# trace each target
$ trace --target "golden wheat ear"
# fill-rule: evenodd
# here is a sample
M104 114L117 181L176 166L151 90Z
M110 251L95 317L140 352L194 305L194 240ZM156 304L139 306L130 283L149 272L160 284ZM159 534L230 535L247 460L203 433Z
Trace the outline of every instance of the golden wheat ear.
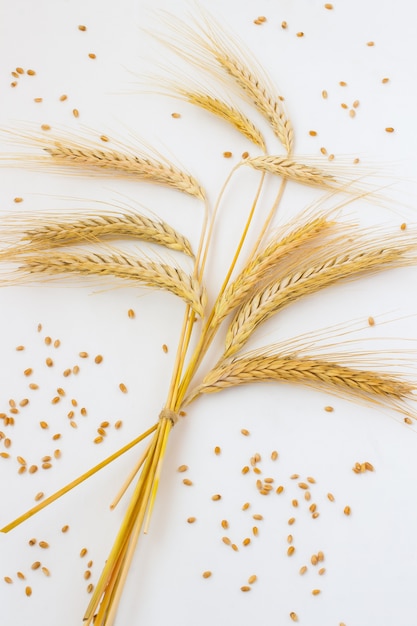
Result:
M326 358L293 354L271 353L271 349L254 351L236 358L223 360L205 377L202 384L190 393L184 404L189 403L203 393L214 393L226 388L256 382L285 382L305 385L326 390L343 397L354 398L389 407L408 416L413 414L407 404L407 400L415 400L417 387L398 375L364 369L360 369L340 364L340 357L332 361L330 356Z
M272 82L261 65L248 53L245 44L235 35L231 35L207 12L202 13L201 19L190 18L189 24L168 13L164 15L164 20L172 34L165 38L159 34L154 36L182 58L215 79L218 83L223 84L228 88L232 87L264 117L288 154L292 153L294 138L293 128L284 108L283 99L277 92Z
M58 214L48 213L25 215L20 214L8 216L3 220L0 229L0 240L5 241L10 241L11 245L0 253L0 261L15 257L18 253L31 253L44 249L91 242L99 242L103 240L122 239L137 239L181 252L191 257L194 256L191 245L187 238L162 220L156 220L132 211L115 212L104 212L86 217L80 213L66 213L65 211Z
M267 285L262 287L243 304L236 314L227 332L226 339L225 356L230 357L243 347L256 329L265 321L280 310L303 297L342 280L353 279L361 275L370 274L390 268L405 266L415 263L417 251L417 233L411 231L396 233L371 233L365 230L351 229L349 233L339 234L324 248L318 244L303 258L290 258L288 262Z
M7 163L19 162L51 169L61 169L68 173L67 168L73 168L77 174L96 174L107 176L126 177L172 188L202 200L205 198L205 192L196 179L190 174L181 170L164 157L156 152L146 153L141 149L114 141L109 144L87 138L79 137L63 133L54 135L51 131L42 134L34 132L11 131L8 135L26 145L39 146L43 151L45 155L20 154L4 158L3 161Z
M144 259L118 251L108 254L82 250L70 253L47 250L32 254L19 255L15 261L19 266L7 284L18 284L24 282L44 282L49 279L64 275L77 275L91 278L100 277L114 277L134 285L139 285L166 290L181 298L199 315L203 318L206 301L206 294L204 288L197 278L189 275L179 267Z

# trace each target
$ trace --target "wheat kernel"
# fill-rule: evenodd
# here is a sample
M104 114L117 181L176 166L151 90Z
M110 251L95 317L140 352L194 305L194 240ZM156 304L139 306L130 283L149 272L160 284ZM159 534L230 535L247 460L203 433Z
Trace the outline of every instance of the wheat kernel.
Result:
M61 434L59 433L57 433L53 435L52 440L57 440L61 438Z
M94 360L96 364L100 364L103 360L103 356L101 355L97 355Z
M294 499L292 501L292 506L294 507L298 507L298 500Z
M78 109L73 109L73 111L72 112L74 117L77 118L79 117L79 113Z
M304 33L300 31L301 32L297 32L296 36L299 37L304 37Z
M297 473L293 474L290 477L290 479L295 480L299 478L299 474L295 474Z
M277 487L276 492L277 494L281 494L284 490L284 487L281 485Z
M365 462L365 469L369 471L374 471L374 467L371 463L367 462Z
M27 468L26 466L21 466L18 470L18 474L22 474L26 472Z
M249 156L249 152L246 151L242 153L241 158L244 160L248 158Z
M58 449L57 448L54 452L54 457L57 459L61 458L61 451Z
M44 343L49 346L50 344L51 346L52 341L51 337L47 336L46 338L45 336Z
M64 370L63 375L64 377L68 377L71 373L71 369L67 368L69 369Z
M26 460L22 457L21 456L17 456L17 459L18 463L22 465L22 466L26 466L27 464Z
M122 420L117 420L114 426L116 430L120 429L123 423Z
M248 584L250 585L254 584L257 580L257 576L253 574L254 575L251 575L248 579Z
M33 369L32 368L28 368L26 369L25 369L23 373L24 373L25 376L29 376L33 373Z
M250 503L248 502L244 503L242 506L242 510L246 510L250 507Z
M261 472L260 468L256 467L254 467L253 470L254 473L258 475L262 474L262 470Z
M223 157L226 158L231 158L232 156L232 152L228 151L224 151L226 152L223 152Z
M85 580L88 580L91 576L91 571L89 570L87 570L85 571L83 576Z
M351 510L350 506L345 506L344 511L343 511L345 515L349 516L351 514Z
M298 617L296 613L294 612L292 612L289 614L291 619L292 619L292 621L296 622L298 621Z
M205 578L206 579L212 576L212 572L210 571L204 571L202 575L204 579Z
M214 501L217 501L221 499L221 495L220 494L217 494L213 495L211 499Z
M46 469L50 469L52 466L53 465L49 462L45 462L43 463L42 464L42 468L46 470Z
M56 404L60 402L61 399L60 396L56 396L52 399L51 403L54 404Z
M68 525L64 525L61 529L62 534L63 533L65 533L69 530L69 526Z
M87 553L88 551L85 547L81 549L80 553L80 557L83 558Z
M296 519L294 517L290 517L292 518L289 518L288 523L289 525L293 525L295 523Z
M0 457L3 458L9 458L10 456L11 455L5 452L0 452Z
M259 527L255 526L252 528L252 532L254 536L258 536L259 532L258 528Z
M29 386L30 389L35 390L39 389L39 385L34 383L30 383Z
M293 541L293 537L290 533L287 537L287 543L291 544Z
M385 130L387 133L392 133L394 132L394 128L392 127L386 127Z
M253 519L258 520L263 520L263 516L259 514L255 514L251 517L253 517Z
M41 421L40 423L40 427L43 429L48 429L49 427L48 423L44 421Z
M309 133L310 136L317 136L317 132L314 130L310 130Z
M191 524L195 522L196 521L196 517L188 517L187 520L188 523Z
M90 568L93 566L93 561L91 560L87 563L87 567Z
M248 466L244 466L241 471L242 474L247 474L249 472L250 468Z
M87 588L87 593L91 594L94 588L94 585L90 583L87 587L86 590Z
M250 544L251 543L251 539L249 538L245 538L242 542L243 546L246 546Z
M281 26L282 29L286 29L288 25L286 21L282 21Z
M30 597L32 594L32 588L30 586L26 586L25 590L26 596Z
M386 77L384 78L383 78L381 82L384 84L388 83L390 79Z
M227 537L222 537L223 544L224 542L225 544L226 545L231 545L231 540Z
M13 581L9 576L5 576L4 579L4 581L8 584L12 584L13 582Z
M72 420L70 422L70 426L75 429L79 427L78 426L76 422Z
M352 110L349 110L349 116L352 118L356 116L356 113L354 109L350 109Z
M32 69L28 69L26 73L28 74L26 75L32 76L36 75L36 72Z
M100 426L97 430L98 434L104 437L105 436L107 435L106 430L101 427Z
M18 571L17 573L17 577L21 580L25 580L25 576L22 572Z
M129 309L128 312L128 317L131 319L135 318L135 311L133 309Z
M87 411L85 407L82 407L80 410L80 412L82 416L86 416L87 415Z
M59 98L59 99L61 102L67 100L68 96L66 94L62 94Z
M88 57L92 59L96 59L96 54L92 53L90 53L89 52Z
M162 349L164 353L168 353L168 346L165 344L163 344L162 347Z
M47 567L43 566L41 569L42 573L46 576L49 577L50 575L50 571Z
M87 29L88 28L84 25L79 25L78 28L80 31L86 31Z
M38 466L36 465L31 465L29 468L29 473L32 474L36 473L38 470Z
M334 411L334 407L330 406L325 406L324 409L326 412L332 412Z
M245 436L249 436L250 434L249 430L245 429L241 429L241 434Z
M177 469L178 472L184 472L188 470L189 469L187 465L180 465Z
M400 229L404 231L404 229L405 231L407 227L406 223L402 223L400 227Z
M318 556L315 554L312 555L310 560L311 560L312 565L317 565L318 561Z
M53 360L49 357L48 357L45 362L48 367L52 367L53 365Z
M325 90L323 90L322 93L322 97L323 99L327 99L328 97L328 92Z
M326 3L325 5L324 3L324 8L329 9L327 10L332 10L334 8L332 4L328 3Z
M229 524L227 520L225 520L225 519L221 521L221 525L223 529L227 529L229 528Z
M119 389L120 389L122 393L127 393L128 390L127 389L126 385L124 383L120 383L119 385Z
M35 538L33 538L29 540L28 543L31 546L36 545L37 541L37 539Z
M220 455L221 451L221 448L218 446L217 445L214 449L214 453L217 455Z
M231 547L232 549L237 552L238 550L239 552L239 549L237 545L233 543L232 542Z
M320 515L319 512L315 512L312 514L312 518L315 519L317 519L319 516Z
M49 543L45 541L40 541L38 545L42 548L45 549L49 548Z
M298 483L298 487L301 489L309 489L309 485L303 482L299 482L301 483Z
M319 576L320 575L324 575L325 571L326 571L324 567L322 569L321 567L318 571Z
M93 443L95 444L99 444L103 442L104 438L102 436L98 436L94 438Z
M277 461L279 454L278 456L278 452L274 450L273 452L272 450L271 456L271 460L275 461L276 459Z
M312 595L319 595L321 592L322 591L318 589L314 589L313 591L312 589Z
M300 575L304 575L307 571L307 565L306 567L305 565L300 568L299 573Z
M177 112L173 112L172 114L171 112L171 117L175 119L177 119L181 118L181 114Z
M330 500L328 501L334 502L335 500L334 495L332 493L328 493L327 496L327 498Z
M309 508L310 512L312 512L312 513L316 511L317 507L318 506L314 503L312 504L311 504Z
M324 555L323 551L318 551L317 556L319 562L325 561L324 560Z
M287 549L287 554L288 556L292 556L295 552L295 547L293 546L289 546L288 551Z
M189 479L183 479L183 481L182 481L184 485L188 486L192 486L193 484L191 480Z
M31 566L31 568L32 570L36 570L40 568L41 564L41 562L40 561L35 561Z
M330 154L328 157L329 162L330 161L333 161L335 157L335 156L334 154Z
M348 105L345 103L341 103L341 107L344 109L348 109Z
M320 151L323 155L327 155L327 151L325 147L321 147L320 150Z
M368 41L366 45L370 47L372 47L376 44L372 41Z

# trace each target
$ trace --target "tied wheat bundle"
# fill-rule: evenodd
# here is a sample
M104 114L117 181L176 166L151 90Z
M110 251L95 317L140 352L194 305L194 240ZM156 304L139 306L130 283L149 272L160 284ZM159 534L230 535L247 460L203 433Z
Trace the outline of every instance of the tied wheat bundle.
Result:
M341 178L327 169L310 165L295 155L295 132L278 93L259 65L213 20L206 16L192 27L170 16L174 29L172 36L164 41L169 50L200 69L207 79L234 90L265 124L286 155L268 154L264 134L238 104L206 91L201 85L180 85L176 82L166 82L167 91L228 123L262 153L257 156L247 156L233 168L214 205L210 206L200 181L162 157L116 144L109 147L97 146L91 140L69 136L23 132L19 135L43 150L43 154L11 157L47 168L72 169L80 173L125 176L182 191L204 203L205 217L199 241L195 247L184 235L164 221L148 217L133 210L101 212L95 214L41 215L35 221L29 216L13 216L3 222L0 260L8 263L3 285L45 280L64 275L117 278L130 284L166 290L182 299L186 305L168 397L156 422L143 434L3 528L1 532L8 532L146 439L148 443L112 505L116 505L131 483L135 485L119 531L84 616L84 626L113 626L124 583L141 533L148 530L171 430L176 425L183 408L205 394L252 382L287 382L323 388L341 396L387 406L411 419L415 417L409 401L413 399L417 386L403 377L365 364L353 366L339 355L303 353L294 337L293 349L280 350L272 345L241 353L261 324L295 302L334 284L391 268L414 264L417 258L417 232L411 228L394 234L387 230L369 232L338 218L341 206L365 195L354 174ZM206 293L208 258L225 188L229 189L243 166L259 173L259 184L230 266L210 307ZM330 211L319 208L306 211L273 232L272 221L284 194L286 180L336 193L349 193L349 199ZM108 240L141 240L179 253L194 265L189 271L178 262L163 261L109 246ZM253 235L255 214L262 214L261 194L268 176L281 178L279 190L254 238L255 244L249 254L244 253L249 231ZM223 333L225 350L211 368L206 359L214 338Z

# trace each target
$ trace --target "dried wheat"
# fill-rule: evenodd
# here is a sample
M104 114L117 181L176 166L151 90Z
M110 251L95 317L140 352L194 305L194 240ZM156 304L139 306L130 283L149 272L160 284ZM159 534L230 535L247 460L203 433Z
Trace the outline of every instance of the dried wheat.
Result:
M102 213L96 216L82 217L78 214L68 215L64 222L59 215L19 216L3 221L2 226L4 230L3 238L10 233L14 237L19 230L23 232L20 242L10 249L6 249L2 255L4 259L21 251L25 252L74 244L104 239L127 238L137 238L183 252L189 256L193 256L191 244L184 236L162 220L154 220L135 212L126 212ZM36 226L32 225L36 219Z
M180 268L164 264L141 259L124 253L102 254L89 252L65 253L46 251L45 254L29 254L25 256L19 257L20 266L17 271L18 275L25 279L37 280L58 275L71 273L86 276L112 276L126 280L136 284L142 284L154 288L164 289L182 298L198 315L203 316L206 297L205 292L197 279L188 275Z
M260 290L243 305L234 318L227 332L225 356L230 356L238 351L246 342L258 326L282 308L304 296L313 293L338 281L366 273L372 273L383 269L408 265L415 260L416 244L411 237L403 239L391 234L374 241L361 237L358 231L354 244L349 240L336 240L333 245L324 250L320 247L306 259L298 259L283 272L272 282Z

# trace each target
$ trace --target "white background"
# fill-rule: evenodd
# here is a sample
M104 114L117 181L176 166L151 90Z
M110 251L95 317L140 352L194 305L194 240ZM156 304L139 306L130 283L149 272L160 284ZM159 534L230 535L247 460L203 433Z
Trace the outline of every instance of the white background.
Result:
M304 388L267 384L231 390L198 400L172 434L149 535L141 538L116 621L117 626L268 624L291 624L289 613L295 611L305 626L417 625L415 598L417 552L415 478L417 470L417 432L389 410L367 407ZM11 459L0 459L1 527L33 505L36 492L52 493L153 424L166 398L184 306L171 295L121 287L115 283L83 286L63 281L49 286L8 286L0 290L0 412L7 412L9 399L30 399L6 433L12 440ZM335 163L350 165L360 156L362 172L374 172L384 200L351 205L345 210L358 222L397 230L402 222L415 223L417 152L414 7L413 1L335 0L333 12L316 0L238 2L202 2L226 26L234 30L279 85L295 129L296 152L328 165L320 146L335 154ZM164 8L188 20L197 7L180 1L0 0L0 123L3 129L38 128L43 123L72 132L143 140L191 171L205 186L212 202L231 166L250 145L227 125L183 103L150 93L143 76L157 73L157 65L178 62L141 30L162 28L152 10ZM4 626L80 626L89 597L83 576L88 558L94 560L91 582L97 581L127 502L111 513L108 506L139 454L134 450L9 534L0 536L0 601ZM257 346L356 319L371 353L381 336L392 350L409 350L416 338L416 268L407 268L331 288L298 303L260 329ZM34 170L18 162L1 170L1 214L67 211L76 208L99 213L100 201L152 210L196 242L203 212L198 202L179 193L121 179L84 177ZM229 189L218 220L207 282L212 294L220 283L256 188L257 176L240 174ZM257 451L263 458L261 469L286 488L282 496L261 497L256 490L255 475L242 476L241 469ZM280 220L287 220L320 197L319 192L289 184L280 212ZM50 470L18 476L17 454L36 464L59 445L63 456ZM295 473L316 478L312 494L321 516L313 521L295 481L288 478ZM119 432L112 427L103 445L92 444L100 422L124 420ZM77 416L78 429L71 429L67 415L72 397L89 410L86 417ZM259 536L247 547L241 546L253 525L252 514L263 513ZM319 577L309 558L320 549L325 553L326 575ZM241 547L236 553L222 543L224 517L230 521L229 536ZM22 76L13 90L11 72L18 66L35 69L36 76ZM377 471L356 476L351 469L355 462L370 461ZM31 366L40 389L31 393L22 370ZM176 468L185 462L193 487L185 487ZM38 559L52 571L50 579L29 567ZM353 120L339 104L361 101ZM249 594L239 591L252 573L259 577ZM79 363L79 377L62 378L62 370ZM4 155L24 150L2 137ZM50 542L48 551L27 544L31 537ZM295 556L287 558L287 533L294 534ZM68 393L59 405L51 405L58 386ZM44 345L45 335L62 341L58 350ZM281 455L274 464L268 459L273 448ZM273 196L278 182L270 180L267 191ZM262 26L252 23L260 14L268 18ZM58 445L50 439L55 431L63 433ZM92 362L96 353L105 356L101 366ZM297 573L303 563L310 567L303 578ZM123 381L130 391L124 396L117 387ZM377 320L374 328L366 327L369 314ZM233 151L233 162L222 158L225 150ZM48 355L54 357L54 368L44 366ZM77 355L83 349L91 355L83 362ZM39 429L40 419L51 424L47 431ZM24 596L27 583L34 590L31 598ZM223 494L220 503L210 500L213 493ZM127 317L129 307L137 311L134 321ZM205 569L214 572L209 580L200 576ZM28 581L18 581L16 571L24 572ZM348 503L353 511L349 518L342 513ZM59 531L65 523L71 526L66 536ZM79 551L87 546L88 556L80 560ZM247 428L252 435L243 438L239 429ZM212 452L216 444L223 449L219 457ZM335 493L335 503L329 503L326 493ZM291 516L298 518L294 527L286 524ZM2 581L5 575L15 580L11 586ZM290 503L295 497L301 501L297 510ZM185 521L191 515L198 517L192 526ZM323 591L317 598L310 593L316 587ZM9 267L1 275L9 280ZM331 403L334 413L323 411Z

